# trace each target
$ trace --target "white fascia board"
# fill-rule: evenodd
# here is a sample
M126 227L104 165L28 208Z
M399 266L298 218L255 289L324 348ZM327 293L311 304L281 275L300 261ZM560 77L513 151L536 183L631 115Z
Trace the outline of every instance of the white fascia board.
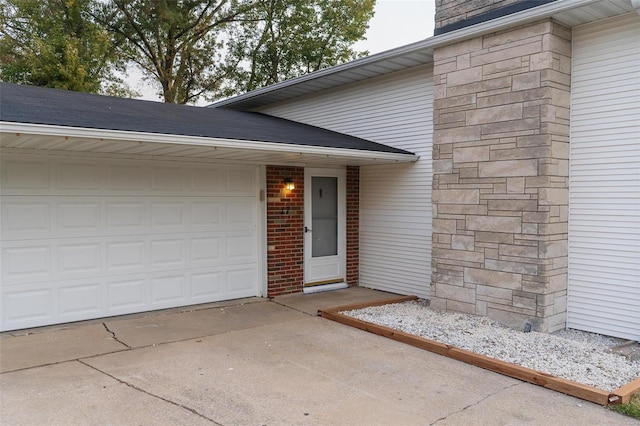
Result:
M283 143L190 136L114 130L96 129L11 122L0 122L0 132L59 137L68 137L149 143L196 146L233 149L252 151L261 151L267 153L290 153L316 155L324 155L330 157L373 159L398 162L414 162L418 160L419 156L412 154L389 153L385 152L302 145Z
M602 1L600 0L560 0L529 9L436 36L376 54L284 81L240 95L213 103L206 107L215 107L231 105L245 101L283 89L359 67L378 62L383 62L407 54L415 53L424 50L431 51L435 48L440 47L460 41L508 28L512 26L550 17L556 14Z

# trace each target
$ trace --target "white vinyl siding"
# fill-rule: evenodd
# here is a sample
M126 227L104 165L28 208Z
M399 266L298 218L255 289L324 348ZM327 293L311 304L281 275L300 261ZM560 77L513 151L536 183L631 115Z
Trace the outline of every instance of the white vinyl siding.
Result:
M640 16L634 13L621 17L575 28L573 34L573 58L571 126L569 248L568 327L635 340L640 340Z
M262 108L261 112L359 137L409 151L420 156L419 162L409 164L366 166L360 168L360 286L429 298L431 246L432 118L433 86L432 70L430 66L422 66L334 89Z
M21 154L3 152L0 166L1 178L0 206L1 216L0 251L2 265L0 287L1 316L0 327L3 331L259 295L260 280L258 174L255 166L234 166L174 161L119 159L72 155Z

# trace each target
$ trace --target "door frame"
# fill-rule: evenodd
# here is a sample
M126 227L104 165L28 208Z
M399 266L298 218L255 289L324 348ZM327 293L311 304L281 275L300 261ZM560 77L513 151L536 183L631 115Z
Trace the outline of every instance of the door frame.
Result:
M303 287L313 285L337 283L346 283L346 172L346 168L305 168L304 173L304 226L311 228L312 203L311 190L311 179L313 176L326 177L336 177L338 180L338 248L337 260L339 269L339 276L329 277L318 279L310 276L311 252L311 233L304 233L304 278Z

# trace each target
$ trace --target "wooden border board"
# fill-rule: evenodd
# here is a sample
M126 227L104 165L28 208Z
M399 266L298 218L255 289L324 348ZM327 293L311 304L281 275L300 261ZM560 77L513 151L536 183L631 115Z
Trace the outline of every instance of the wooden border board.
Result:
M629 402L633 394L640 392L640 378L610 393L600 389L506 362L469 351L390 328L343 315L339 312L360 309L372 306L380 306L386 304L399 303L418 299L414 296L409 296L370 303L360 303L319 310L319 315L325 318L404 343L502 374L601 405L612 405Z

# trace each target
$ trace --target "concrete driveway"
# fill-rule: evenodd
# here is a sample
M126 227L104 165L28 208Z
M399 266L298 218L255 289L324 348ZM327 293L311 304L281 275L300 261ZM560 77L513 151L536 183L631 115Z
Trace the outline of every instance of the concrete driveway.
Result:
M467 425L558 425L562 424L603 425L639 424L633 420L592 404L314 316L318 308L384 298L390 295L360 288L327 293L278 297L273 301L253 299L197 307L186 311L175 310L43 329L3 334L0 340L0 423L10 425L78 424L149 425L276 425L280 424L313 425Z

